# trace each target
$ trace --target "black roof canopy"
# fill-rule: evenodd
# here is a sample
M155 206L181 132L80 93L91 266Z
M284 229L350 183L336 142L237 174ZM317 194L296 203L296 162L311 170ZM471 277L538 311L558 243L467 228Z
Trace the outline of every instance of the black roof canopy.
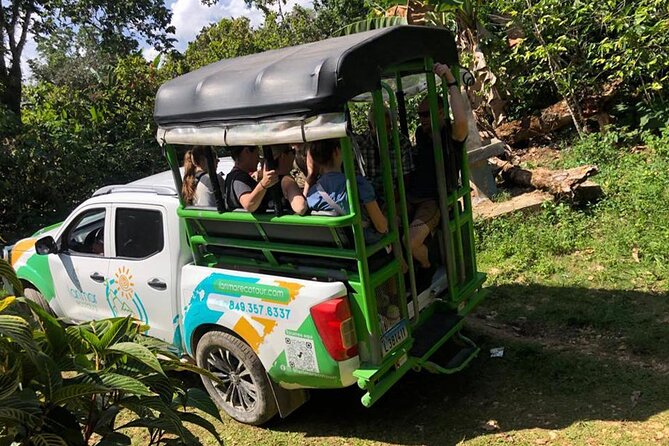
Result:
M251 121L284 116L304 116L343 110L343 104L357 95L378 88L382 73L389 67L430 57L439 62L457 64L457 53L452 33L442 28L415 26L396 26L230 59L226 59L178 77L162 85L157 94L154 115L156 122L163 127L187 124Z

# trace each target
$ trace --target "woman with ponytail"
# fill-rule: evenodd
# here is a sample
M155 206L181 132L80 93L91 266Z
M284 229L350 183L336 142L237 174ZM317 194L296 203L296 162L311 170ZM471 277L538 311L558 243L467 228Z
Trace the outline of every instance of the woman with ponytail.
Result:
M204 146L196 146L186 152L184 159L184 173L182 189L182 196L185 204L188 205L208 207L216 207L216 202L212 185L209 176L206 172L207 162L207 157L210 156L210 149Z

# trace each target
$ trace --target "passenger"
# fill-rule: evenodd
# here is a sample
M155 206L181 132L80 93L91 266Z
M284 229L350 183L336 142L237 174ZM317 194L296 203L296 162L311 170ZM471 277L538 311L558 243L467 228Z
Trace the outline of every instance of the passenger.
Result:
M378 197L384 197L383 193L384 189L381 168L381 162L374 115L374 109L370 108L368 114L368 128L364 133L357 135L355 139L358 145L360 152L365 164L365 175L371 182ZM412 154L412 146L410 140L404 135L399 132L399 138L402 161L402 171L404 176L405 184L407 183L409 174L414 171L414 164ZM390 157L391 173L394 184L398 184L394 181L398 178L396 158L392 143L392 124L394 117L390 109L384 106L385 115L386 131L388 140Z
M276 170L268 170L266 164L258 171L259 153L258 148L253 146L235 147L231 149L232 155L235 165L231 172L226 177L226 197L229 210L242 208L250 212L263 212L275 204L271 202L273 197L266 191L280 181L283 200L284 198L295 213L304 214L308 210L306 201L295 181L289 174L294 161L294 152L288 145L272 146L272 153L278 164ZM256 178L252 178L252 174L256 174Z
M211 181L207 172L207 157L211 155L211 149L205 146L196 146L186 152L184 159L184 174L182 188L182 196L186 205L200 206L205 207L216 207L216 201Z
M235 165L226 178L225 185L226 197L228 209L244 209L250 212L264 212L267 208L270 198L266 191L279 181L278 175L275 170L266 170L258 171L259 155L259 147L251 146L231 147L231 152ZM252 178L251 173L258 172L258 179Z
M98 255L104 255L104 227L96 230L95 237L93 243L91 247L91 253Z
M438 204L438 188L436 176L431 124L428 101L426 97L420 104L418 110L420 125L416 131L416 146L415 167L408 192L408 201L413 210L413 219L410 225L409 235L414 259L418 262L417 279L421 276L431 276L431 265L428 254L428 250L424 243L426 239L437 226L440 218L440 212ZM438 98L439 108L439 118L444 157L448 168L446 172L447 185L450 191L457 186L463 146L468 133L468 126L463 102L455 79L447 65L435 63L434 70L449 86L450 104L454 119L452 123L446 117L442 99Z
M310 151L312 143L296 143L291 144L291 148L295 149L296 156L295 159L295 166L298 168L293 171L294 177L297 183L303 190L303 196L307 196L309 187L315 183L318 179L319 175L318 169L314 168L314 163Z
M304 215L308 210L307 203L302 191L295 180L290 174L296 160L296 149L287 144L275 145L270 146L277 168L277 172L279 176L283 197L294 213Z
M307 201L310 209L318 211L333 211L340 215L347 215L350 211L347 192L345 175L341 172L342 160L341 150L336 139L314 142L309 152L312 161L310 171L307 179L308 185ZM375 197L374 190L370 182L361 176L356 176L360 200L363 210L363 224L366 243L374 243L380 240L388 231L388 221L381 211ZM320 173L320 177L316 182L315 175L316 167Z

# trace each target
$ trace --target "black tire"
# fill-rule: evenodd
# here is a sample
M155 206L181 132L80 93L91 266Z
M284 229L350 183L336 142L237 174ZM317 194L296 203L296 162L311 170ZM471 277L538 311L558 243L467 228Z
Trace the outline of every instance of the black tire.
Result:
M33 288L27 287L23 289L25 298L37 304L50 315L54 317L57 317L42 294L37 290Z
M218 406L234 419L245 424L260 425L268 421L277 414L277 409L272 390L265 369L257 356L246 343L230 334L220 331L210 331L201 338L197 345L195 358L198 366L209 371L222 380L225 384L220 384L202 375L203 382L209 394Z

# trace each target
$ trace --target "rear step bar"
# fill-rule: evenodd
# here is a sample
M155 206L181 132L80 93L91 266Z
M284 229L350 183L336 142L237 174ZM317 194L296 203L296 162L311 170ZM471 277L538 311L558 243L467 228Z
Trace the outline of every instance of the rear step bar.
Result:
M462 370L477 356L481 349L471 340L458 332L456 337L465 344L443 367L431 361L427 361L422 364L422 368L432 373L449 374L457 373Z

